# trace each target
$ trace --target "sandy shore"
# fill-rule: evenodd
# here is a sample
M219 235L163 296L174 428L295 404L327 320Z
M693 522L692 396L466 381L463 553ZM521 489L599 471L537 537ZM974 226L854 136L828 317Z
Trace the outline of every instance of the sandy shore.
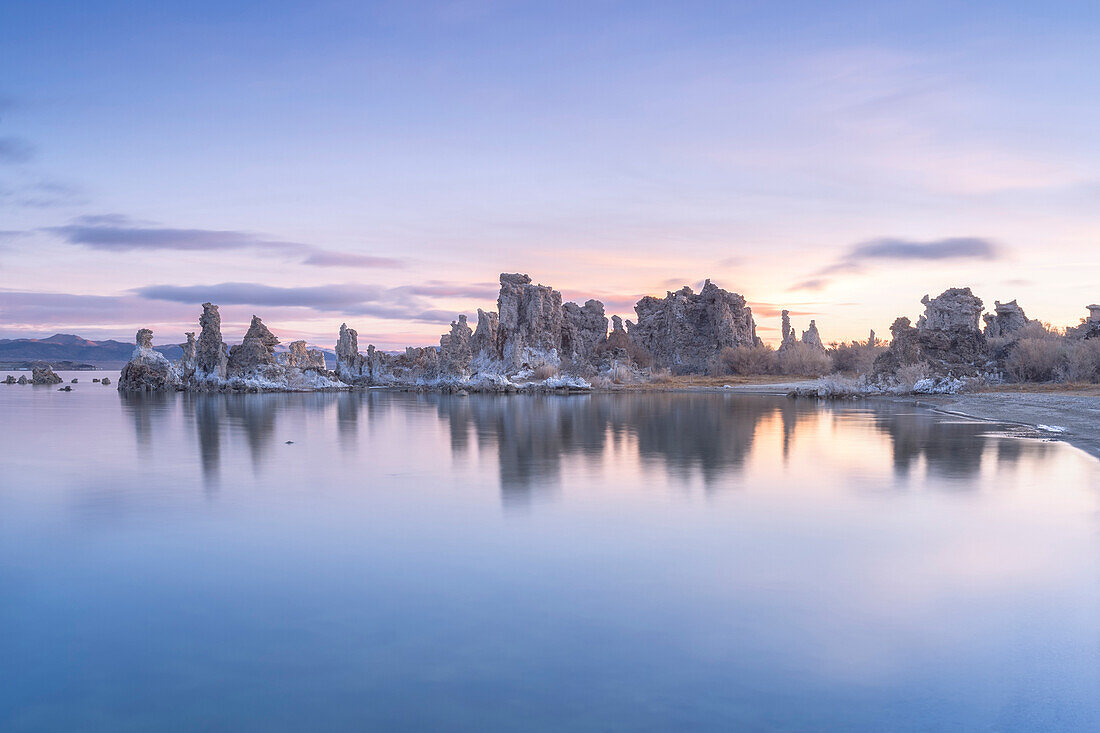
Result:
M938 397L921 397L915 402L946 412L974 418L1029 426L1045 437L1061 439L1095 456L1100 458L1100 396L1090 394L1021 392L998 391L987 393L977 393Z

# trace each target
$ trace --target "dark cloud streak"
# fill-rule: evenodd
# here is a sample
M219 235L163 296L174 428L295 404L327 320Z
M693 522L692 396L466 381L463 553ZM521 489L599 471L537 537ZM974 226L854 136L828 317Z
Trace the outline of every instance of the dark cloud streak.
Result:
M67 225L48 228L44 230L61 237L66 243L111 252L168 250L185 251L214 251L255 249L285 256L302 258L302 264L323 267L396 268L404 265L399 259L330 251L304 243L266 238L255 233L237 230L216 230L149 226L120 215L98 215L82 217Z

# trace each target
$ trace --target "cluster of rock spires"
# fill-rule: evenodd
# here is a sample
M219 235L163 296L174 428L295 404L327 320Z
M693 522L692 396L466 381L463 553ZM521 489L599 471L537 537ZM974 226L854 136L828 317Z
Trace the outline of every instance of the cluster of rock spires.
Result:
M361 353L356 330L342 323L335 349L335 370L326 369L323 352L307 349L304 342L291 343L287 353L275 353L278 338L255 315L242 343L230 349L222 340L218 306L204 303L198 339L188 332L181 359L174 363L152 348L152 333L146 328L138 332L133 357L123 370L117 389L124 391L201 390L309 390L380 386L506 391L520 389L589 389L592 379L624 367L638 373L655 367L679 373L705 373L723 348L759 344L751 311L743 297L706 282L698 295L687 286L662 298L645 297L636 304L637 323L613 317L611 333L602 302L563 303L559 290L533 283L529 275L502 273L495 313L477 309L477 324L472 330L465 315L458 316L437 347L409 347L402 353L388 353L369 346Z
M790 320L790 312L782 309L781 316L781 344L778 351L783 351L795 348L796 344L801 343L816 350L825 351L825 347L817 327L815 320L811 320L808 329L802 332L801 342L798 338Z
M212 391L305 391L380 386L450 390L509 391L528 389L590 389L593 380L625 371L642 380L655 368L679 374L707 373L724 348L762 346L750 308L741 295L724 290L707 280L699 294L686 286L661 298L645 296L635 305L636 322L608 319L602 302L563 303L559 290L533 282L526 274L501 274L496 311L477 310L477 323L472 329L465 315L459 315L435 347L408 347L401 353L384 352L370 345L361 353L356 330L342 323L335 349L336 369L328 370L323 352L309 349L303 340L291 343L287 352L276 352L279 340L255 315L241 343L230 348L223 342L218 306L204 302L198 339L192 331L181 345L183 356L174 363L152 347L152 331L138 330L134 354L119 378L119 391L201 390ZM933 374L968 376L995 370L1006 344L1030 322L1016 301L996 302L993 313L983 315L983 302L967 288L950 288L935 298L923 297L924 313L914 326L907 317L898 318L891 327L892 343L874 362L875 375L893 375L906 364L924 364ZM826 349L814 320L798 338L784 309L780 351L795 348ZM1090 317L1066 333L1073 338L1100 338L1100 306L1090 306ZM877 344L872 330L869 344Z

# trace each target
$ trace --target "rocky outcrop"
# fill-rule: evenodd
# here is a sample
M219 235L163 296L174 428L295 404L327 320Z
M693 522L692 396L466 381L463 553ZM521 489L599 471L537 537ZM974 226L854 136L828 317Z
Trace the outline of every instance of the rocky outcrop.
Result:
M22 385L30 384L31 382L27 379L26 375L21 375L16 382L17 384Z
M466 315L460 315L457 320L451 323L450 333L442 336L440 340L440 355L441 367L444 373L458 377L469 376L473 353L471 344L473 333L468 325Z
M306 341L300 340L289 344L287 353L276 354L276 359L281 365L291 368L320 371L326 369L325 355L322 351L315 349L308 349Z
M628 350L631 346L631 341L628 332L624 329L623 320L617 315L612 316L612 329L605 342L606 348L612 350L619 349Z
M194 332L185 332L186 342L179 344L182 354L176 365L178 371L183 380L190 380L197 368L197 347Z
M1006 303L995 301L994 313L982 315L985 323L984 334L987 338L1002 338L1007 337L1023 328L1030 321L1015 299Z
M815 320L811 320L808 329L802 333L802 343L813 348L824 351L825 347L818 331Z
M196 344L196 374L201 378L225 379L227 375L228 354L226 345L222 340L220 315L217 306L208 302L202 304L203 312L199 320L200 334Z
M9 385L13 385L17 383L16 378L12 375L8 374L3 381L3 383Z
M788 310L785 309L781 311L781 342L779 350L785 350L797 343L797 336L791 324Z
M36 385L49 385L61 383L62 379L55 373L50 365L46 363L39 363L32 366L32 377L31 382Z
M919 330L943 331L956 333L979 332L979 320L983 306L982 300L973 295L970 288L952 288L945 291L935 298L931 298L926 294L921 301L925 306L925 312L918 321L917 326Z
M345 322L340 328L338 339L335 349L337 366L336 371L340 379L350 384L360 381L365 377L370 377L367 368L367 361L358 349L358 335L356 330L349 328Z
M152 331L148 329L140 329L135 336L136 346L130 361L125 365L120 375L117 388L120 392L150 392L173 391L180 387L182 383L178 370L164 355L152 347Z
M1087 306L1089 313L1087 318L1083 319L1078 326L1067 328L1066 333L1067 337L1082 339L1093 339L1100 338L1100 305L1095 304Z
M562 305L562 317L560 355L577 365L585 365L591 363L595 356L598 348L603 344L607 337L608 320L604 313L604 305L599 301L590 298L583 307L571 301Z
M227 376L238 376L248 374L263 366L276 364L274 349L280 342L262 322L258 316L253 315L250 326L243 339L242 343L234 346L229 351L227 366Z
M875 360L874 371L880 374L894 374L900 367L910 364L924 364L931 373L938 375L952 374L957 377L976 374L988 365L987 341L978 326L983 301L972 294L970 288L952 288L933 299L926 294L921 302L925 305L925 311L914 329L907 318L898 318L891 327L892 341L888 350Z
M708 280L699 294L695 294L689 286L668 294L662 299L648 296L640 300L635 307L638 319L628 332L632 342L652 355L655 365L680 373L706 373L722 348L754 345L757 341L754 321L743 297L719 288Z
M478 307L477 311L478 319L476 328L471 339L471 349L474 359L484 363L494 360L496 356L496 346L498 338L499 324L498 314L494 312L486 312Z
M562 300L559 292L548 286L532 284L531 278L525 274L511 274L501 273L500 278L500 290L498 298L498 327L496 355L507 374L544 365L557 366L560 362L559 350L561 343L562 315Z

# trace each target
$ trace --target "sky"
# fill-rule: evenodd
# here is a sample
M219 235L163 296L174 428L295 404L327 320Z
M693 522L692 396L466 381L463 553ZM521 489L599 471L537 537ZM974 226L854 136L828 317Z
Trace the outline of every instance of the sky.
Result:
M1100 9L1096 2L540 2L83 2L0 2L0 337L40 337L57 332L131 340L137 327L152 326L157 343L176 343L196 327L202 301L220 303L227 340L241 336L254 312L281 337L331 346L343 321L381 349L435 343L456 315L494 307L499 272L524 272L572 300L601 299L610 313L631 319L637 298L711 281L747 297L763 338L776 341L782 307L801 330L814 318L826 342L886 334L896 315L919 316L921 296L968 285L987 303L1017 299L1029 316L1060 325L1074 325L1100 297Z

